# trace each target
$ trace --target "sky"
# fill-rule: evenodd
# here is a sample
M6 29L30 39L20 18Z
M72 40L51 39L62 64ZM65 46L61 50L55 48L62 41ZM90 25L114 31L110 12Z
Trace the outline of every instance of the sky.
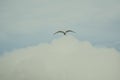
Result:
M120 40L119 33L120 35L120 0L0 0L0 80L120 80ZM65 36L61 34L53 35L56 31L62 30L64 31L68 30L72 30L77 33L69 33Z
M49 42L57 37L61 37L63 35L53 36L53 33L59 30L66 30L70 29L74 31L78 33L74 34L70 34L81 40L88 41L92 43L93 45L103 47L112 47L118 50L120 50L120 36L119 38L120 30L120 2L119 0L0 0L0 54L2 54L6 52L12 51L16 49L23 48L30 46L36 45L40 43L46 42L50 43Z
M120 80L120 52L113 48L100 48L93 46L90 42L86 41L81 41L74 37L75 36L67 35L53 40L49 43L41 43L35 46L30 46L26 48L23 48L12 51L5 54L0 57L0 80Z

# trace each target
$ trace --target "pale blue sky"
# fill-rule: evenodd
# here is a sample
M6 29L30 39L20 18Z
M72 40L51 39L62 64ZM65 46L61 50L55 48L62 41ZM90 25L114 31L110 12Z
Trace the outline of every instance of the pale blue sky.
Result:
M71 29L77 32L76 34L70 34L81 40L84 40L89 41L93 44L97 46L112 47L120 50L120 36L119 38L120 30L120 0L0 0L0 53L2 53L6 51L13 50L17 48L21 48L33 45L36 45L40 43L44 43L52 41L54 38L59 37L59 35L53 36L53 33L58 30L64 30Z

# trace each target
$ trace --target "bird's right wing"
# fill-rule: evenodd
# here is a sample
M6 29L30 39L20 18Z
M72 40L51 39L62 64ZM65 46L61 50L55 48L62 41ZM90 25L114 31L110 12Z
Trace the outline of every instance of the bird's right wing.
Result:
M75 32L71 30L67 30L66 33L68 32L72 32L75 33Z

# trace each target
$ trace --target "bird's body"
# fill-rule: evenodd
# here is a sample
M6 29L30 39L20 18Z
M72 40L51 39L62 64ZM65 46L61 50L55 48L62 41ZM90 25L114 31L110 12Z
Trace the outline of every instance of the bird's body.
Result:
M65 35L69 32L74 32L75 34L75 32L71 30L66 30L68 31L58 31L55 33L53 34L63 33Z

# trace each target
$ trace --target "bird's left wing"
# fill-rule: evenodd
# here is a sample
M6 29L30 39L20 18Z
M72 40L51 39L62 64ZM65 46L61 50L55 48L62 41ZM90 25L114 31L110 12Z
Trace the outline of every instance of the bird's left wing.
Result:
M62 33L64 34L64 32L62 31L58 31L53 34Z

